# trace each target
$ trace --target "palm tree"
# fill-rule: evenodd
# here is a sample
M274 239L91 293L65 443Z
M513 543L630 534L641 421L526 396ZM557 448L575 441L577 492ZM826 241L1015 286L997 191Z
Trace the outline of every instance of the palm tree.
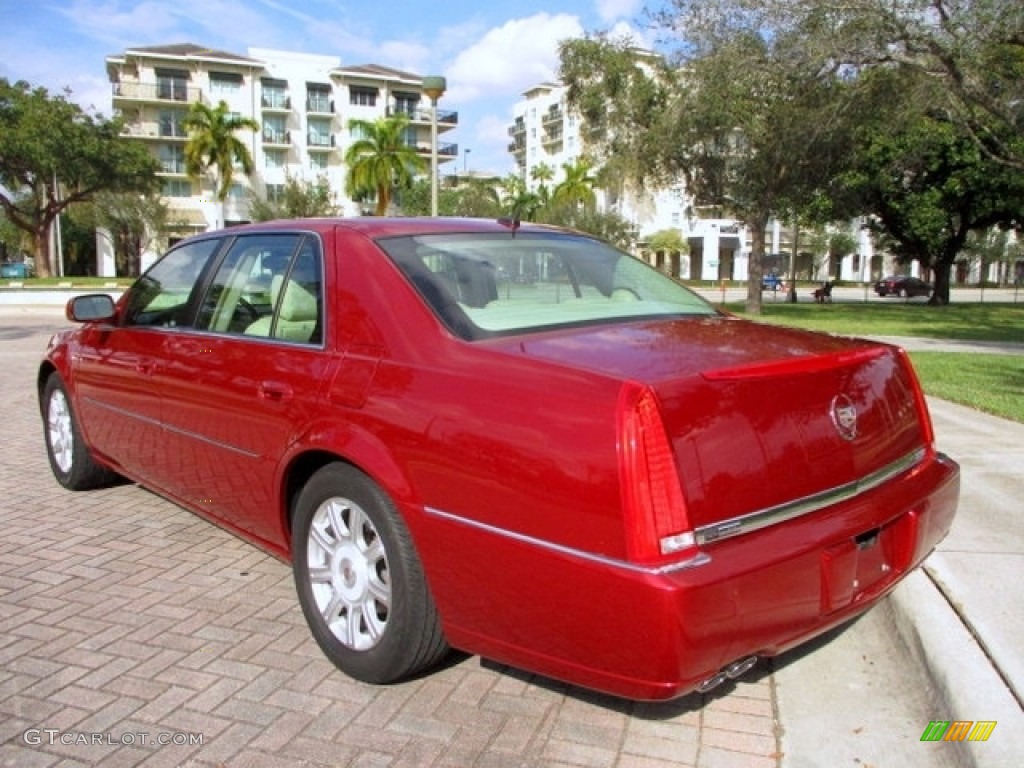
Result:
M546 205L550 198L550 192L546 182L551 181L554 177L554 169L546 163L543 162L536 165L531 169L530 174L532 180L538 183L537 194L541 201L542 205Z
M395 188L404 189L411 187L414 176L425 171L425 162L414 147L406 141L408 117L402 113L372 121L353 119L349 121L349 131L358 138L347 148L344 158L348 171L346 182L346 192L351 198L376 197L375 215L383 217L387 212Z
M190 134L185 147L185 160L186 172L190 178L198 180L205 171L215 169L215 197L223 204L229 194L234 177L235 164L239 164L246 175L252 175L254 168L253 159L246 144L236 135L237 131L244 129L256 131L261 127L255 120L232 113L226 102L222 100L214 108L199 102L193 103L182 123Z
M581 207L588 210L596 207L596 196L594 189L597 179L590 173L592 166L591 162L585 157L581 157L571 163L563 163L562 167L566 177L556 186L552 194L552 203L557 206Z

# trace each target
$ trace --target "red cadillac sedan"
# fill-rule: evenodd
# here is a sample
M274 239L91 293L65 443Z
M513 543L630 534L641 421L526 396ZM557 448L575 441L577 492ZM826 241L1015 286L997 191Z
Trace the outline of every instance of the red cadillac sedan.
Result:
M317 643L340 670L371 684L398 681L436 664L451 647L622 697L657 700L705 690L870 608L926 557L948 532L958 502L959 466L937 451L924 397L905 353L891 346L766 326L728 316L648 265L583 234L508 221L367 218L282 221L211 232L177 243L115 303L103 294L71 299L67 316L80 324L53 337L38 372L38 387L48 456L57 481L72 491L95 487L118 475L136 481L292 564L299 602Z

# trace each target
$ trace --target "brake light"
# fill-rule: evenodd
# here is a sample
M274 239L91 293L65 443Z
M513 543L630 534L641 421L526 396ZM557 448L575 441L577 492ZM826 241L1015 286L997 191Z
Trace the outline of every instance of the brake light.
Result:
M621 390L618 405L618 448L620 467L620 478L627 556L637 562L650 562L696 549L694 534L689 522L672 448L667 435L656 396L649 387L635 383L626 383Z
M918 418L922 432L922 439L929 453L935 453L935 438L933 426L924 393L908 353L901 347L898 351L900 361L907 375L912 387Z

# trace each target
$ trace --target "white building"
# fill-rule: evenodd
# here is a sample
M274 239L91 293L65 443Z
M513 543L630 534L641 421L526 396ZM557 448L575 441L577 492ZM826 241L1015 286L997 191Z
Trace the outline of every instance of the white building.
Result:
M376 65L342 66L339 57L250 48L245 56L188 44L132 48L106 59L114 110L126 119L125 135L146 142L161 164L162 195L169 201L182 235L248 221L248 202L252 193L272 200L283 191L286 176L311 181L326 177L345 215L360 215L369 204L359 205L344 195L345 168L342 157L353 138L347 126L352 118L372 120L402 112L411 118L406 141L426 158L430 158L432 110L422 87L423 76ZM185 173L184 147L188 136L181 123L193 102L215 105L222 100L237 114L253 119L262 126L258 132L243 131L238 134L247 144L256 166L252 179L236 172L229 198L223 206L215 199L212 177L193 182ZM438 135L454 129L459 121L456 111L438 109ZM439 139L438 163L458 159L458 146ZM101 254L101 264L113 265L112 253Z
M677 230L689 243L689 253L669 255L646 254L650 261L683 278L708 281L747 280L751 242L750 232L733 219L720 217L714 210L697 208L681 182L674 188L627 194L621 200L597 189L598 205L603 210L617 212L633 224L642 247L646 238L658 231ZM578 159L583 154L582 119L566 106L566 87L558 83L543 82L527 90L513 108L513 123L508 129L510 140L508 148L528 189L535 191L541 182L534 178L535 169L543 163L555 173L548 186L556 185L563 175L562 166ZM844 258L841 265L829 265L827 257L808 266L806 256L800 273L813 269L815 278L868 281L881 270L880 259L874 256L869 235L861 230L856 233L859 249L857 254ZM791 245L792 230L773 220L765 234L766 254L776 255L765 259L767 265L778 263L785 270Z

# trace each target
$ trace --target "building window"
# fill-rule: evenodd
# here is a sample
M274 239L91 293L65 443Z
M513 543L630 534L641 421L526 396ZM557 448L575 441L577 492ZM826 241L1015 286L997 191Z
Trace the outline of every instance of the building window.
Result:
M192 196L192 186L190 181L178 179L167 179L163 181L161 192L162 196L172 198L186 198Z
M267 81L265 79L262 83L262 92L261 105L263 108L280 109L289 109L290 106L287 94L287 88L285 84L277 81Z
M247 196L247 188L241 184L237 183L234 183L230 186L228 195L229 199L237 201L245 199Z
M309 146L322 147L329 147L331 144L331 125L329 120L319 120L309 119L307 127L307 141Z
M284 150L272 149L264 149L265 163L265 167L269 169L277 169L285 167L285 162L286 154Z
M378 93L378 89L374 88L361 87L353 85L350 89L350 104L356 106L367 106L372 107L376 106L376 100Z
M185 174L185 166L184 147L179 145L167 144L162 144L159 148L159 159L161 166L161 172L169 174Z
M159 135L162 137L169 137L184 138L188 135L182 123L186 114L183 110L160 110L159 117Z
M210 90L211 96L228 99L241 93L242 83L242 75L235 73L225 73L211 72L209 76L210 78Z
M187 101L187 87L188 77L187 73L183 73L167 71L157 71L157 95L159 99L179 101Z
M309 163L311 168L317 170L328 170L328 153L309 153Z
M331 92L330 86L315 84L309 84L307 87L307 111L311 112L328 113L333 112L333 105L330 98Z
M262 138L264 143L279 144L289 143L286 134L286 117L279 115L268 115L263 117L262 124Z
M283 201L284 196L285 184L267 184L266 186L266 201L273 203Z
M418 108L420 98L419 94L403 93L396 92L394 96L395 100L395 112L408 115L411 117L415 116Z

